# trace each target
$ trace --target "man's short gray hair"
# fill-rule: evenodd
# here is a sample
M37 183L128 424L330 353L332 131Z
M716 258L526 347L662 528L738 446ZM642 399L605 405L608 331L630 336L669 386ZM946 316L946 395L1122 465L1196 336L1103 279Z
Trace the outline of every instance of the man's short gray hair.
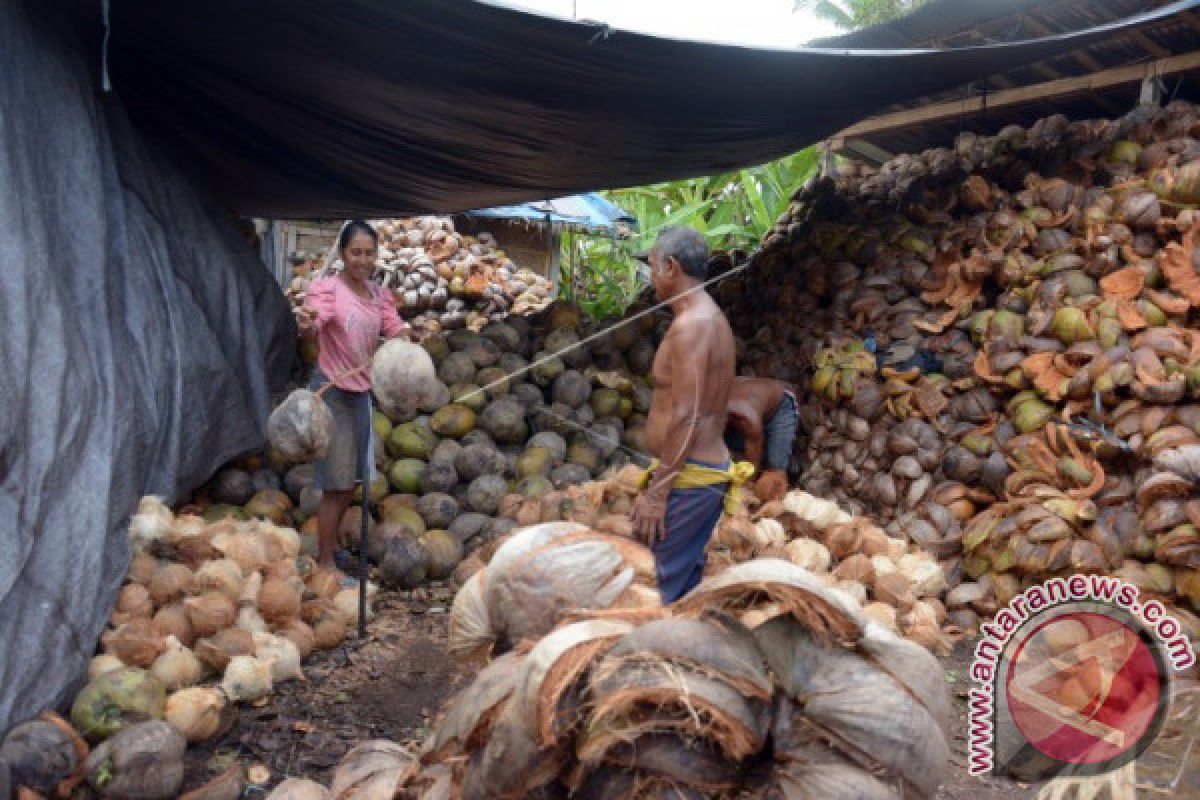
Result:
M703 281L707 276L707 268L709 257L709 251L706 239L694 229L683 226L669 226L659 232L653 248L663 260L671 256L679 262L685 274L697 280Z

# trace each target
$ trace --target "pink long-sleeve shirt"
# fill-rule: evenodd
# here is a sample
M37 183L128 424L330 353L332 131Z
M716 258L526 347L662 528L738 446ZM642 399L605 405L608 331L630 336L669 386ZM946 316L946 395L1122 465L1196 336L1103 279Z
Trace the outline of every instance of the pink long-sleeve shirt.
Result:
M368 283L372 297L369 301L359 296L338 276L315 279L308 287L305 304L316 312L315 323L319 348L318 367L340 389L356 392L368 391L371 387L369 373L371 360L379 343L380 334L391 339L409 328L399 317L392 299L386 290L374 283ZM350 372L361 365L361 370Z

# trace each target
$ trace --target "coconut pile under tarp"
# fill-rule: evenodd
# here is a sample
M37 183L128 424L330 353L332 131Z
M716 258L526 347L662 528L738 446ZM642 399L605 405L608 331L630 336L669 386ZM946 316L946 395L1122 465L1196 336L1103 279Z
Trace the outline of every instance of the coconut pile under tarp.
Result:
M372 221L381 238L374 280L392 293L399 313L411 322L420 335L465 328L479 330L490 321L501 319L509 314L525 315L542 310L553 300L551 283L547 278L514 263L499 246L494 236L484 231L474 236L457 232L450 217L423 216L410 218ZM302 305L311 276L301 275L294 279L286 292L294 306ZM332 268L339 269L342 261L335 255Z
M700 797L746 791L771 797L931 797L949 768L948 729L952 707L935 657L869 620L852 597L791 562L768 559L743 563L711 576L684 600L669 608L578 610L545 621L544 629L489 664L449 707L421 750L419 771L406 782L406 797L486 798L567 796L589 798Z
M577 308L558 303L541 314L490 323L479 332L457 330L428 337L418 346L399 341L386 342L375 355L372 373L377 409L373 422L376 462L369 489L370 506L367 556L380 568L379 579L389 588L412 588L450 575L466 555L510 530L516 515L508 512L526 498L554 498L567 486L581 484L639 457L644 449L644 425L651 394L647 379L654 355L653 336L664 320L653 313L619 324L586 322ZM312 463L303 463L317 440L310 401L307 414L285 415L286 403L276 414L288 417L266 467L255 459L242 459L217 473L184 509L210 519L263 517L300 528L304 551L315 552L316 512L320 496ZM359 549L361 506L349 509L339 529L343 546ZM540 522L524 513L521 524ZM311 393L297 389L299 397L311 400ZM623 526L609 525L606 529L619 533Z
M963 133L952 146L894 158L877 170L854 164L802 191L765 240L753 268L724 282L718 291L737 333L743 371L792 381L811 390L802 400L802 436L791 466L801 488L876 521L940 558L952 590L947 600L963 625L989 614L1024 588L1055 575L1081 572L1115 574L1137 585L1144 596L1200 610L1200 262L1196 249L1200 187L1200 117L1195 107L1178 102L1111 120L1043 119L1027 129L1011 126L990 137ZM1197 630L1196 617L1179 608L1186 625Z

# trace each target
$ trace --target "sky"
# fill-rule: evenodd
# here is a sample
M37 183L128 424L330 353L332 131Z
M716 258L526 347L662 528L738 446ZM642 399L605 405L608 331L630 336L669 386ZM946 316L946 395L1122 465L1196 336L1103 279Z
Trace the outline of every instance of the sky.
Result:
M686 39L780 48L796 47L812 39L840 33L836 27L805 12L793 12L794 0L629 0L491 0L495 3L567 18L588 19L604 22L622 29Z

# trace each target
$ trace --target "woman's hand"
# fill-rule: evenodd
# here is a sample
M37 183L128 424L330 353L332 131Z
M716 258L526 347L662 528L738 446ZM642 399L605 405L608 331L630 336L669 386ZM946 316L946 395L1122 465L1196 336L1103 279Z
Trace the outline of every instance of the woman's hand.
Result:
M315 331L315 325L317 314L316 310L307 306L301 306L295 310L295 315L298 327L301 333L308 334Z

